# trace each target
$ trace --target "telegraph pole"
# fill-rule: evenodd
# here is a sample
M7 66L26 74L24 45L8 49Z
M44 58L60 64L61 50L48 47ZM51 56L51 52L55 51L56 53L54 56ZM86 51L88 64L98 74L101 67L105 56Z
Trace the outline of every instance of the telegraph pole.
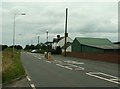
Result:
M68 8L66 8L66 13L65 26L65 50L64 48L65 58L66 56L66 46L68 34L67 31L67 18L68 12Z
M39 44L39 35L38 37L38 46Z
M39 51L39 35L38 38L38 43L37 48Z
M47 60L48 58L48 30L46 31L47 37Z

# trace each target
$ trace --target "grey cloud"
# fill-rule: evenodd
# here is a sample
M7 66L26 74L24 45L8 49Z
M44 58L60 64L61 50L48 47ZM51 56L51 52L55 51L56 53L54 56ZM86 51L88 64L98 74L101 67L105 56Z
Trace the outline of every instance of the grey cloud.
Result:
M18 34L22 34L21 38L25 38L23 40L17 39L18 42L18 40L23 41L19 43L26 45L26 39L29 44L33 35L35 38L38 34L39 35L41 36L40 40L44 42L46 39L46 30L50 31L49 32L49 40L52 40L57 34L64 35L65 23L65 8L67 7L69 8L68 17L68 28L69 36L71 36L71 38L75 38L77 36L87 36L92 37L97 36L102 37L109 38L112 40L117 40L115 35L117 32L117 25L119 24L116 24L117 20L116 21L117 13L116 7L117 9L117 4L111 3L69 3L61 4L57 3L56 6L54 3L53 5L48 3L43 4L41 3L12 3L12 4L7 6L8 2L4 8L3 7L4 13L3 20L4 18L3 27L4 27L3 31L4 38L4 42L9 44L11 39L8 38L12 38L13 22L13 15L12 11L13 11L17 8L18 8L17 11L20 12L26 12L26 16L17 16L16 21L16 35ZM113 36L106 35L109 34ZM7 36L5 38L5 35L9 35ZM99 36L98 34L99 32Z

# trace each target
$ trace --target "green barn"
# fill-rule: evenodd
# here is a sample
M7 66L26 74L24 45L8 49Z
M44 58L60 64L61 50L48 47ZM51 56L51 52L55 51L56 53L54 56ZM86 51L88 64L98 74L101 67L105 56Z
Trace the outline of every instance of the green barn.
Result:
M110 52L114 50L114 48L113 43L109 40L105 38L88 38L76 37L73 42L72 45L72 52L88 53L101 53Z

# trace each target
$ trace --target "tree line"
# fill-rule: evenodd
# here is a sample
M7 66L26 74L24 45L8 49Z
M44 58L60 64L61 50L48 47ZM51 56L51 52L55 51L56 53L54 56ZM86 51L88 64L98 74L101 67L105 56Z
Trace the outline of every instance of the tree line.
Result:
M50 42L46 43L48 42L44 43L42 43L35 45L30 44L32 45L26 45L24 49L21 45L15 45L14 48L18 50L23 50L31 52L33 50L37 50L37 52L43 53L48 51L49 52L53 53L54 54L61 54L62 51L60 47L56 47L58 48L56 50L52 49L52 43ZM5 50L7 48L11 48L12 50L13 46L12 44L12 46L4 45L0 45L0 51L3 50Z
M13 46L4 45L0 45L0 50L4 50L8 48L13 48ZM22 50L23 48L23 47L19 45L15 45L14 48L18 50Z

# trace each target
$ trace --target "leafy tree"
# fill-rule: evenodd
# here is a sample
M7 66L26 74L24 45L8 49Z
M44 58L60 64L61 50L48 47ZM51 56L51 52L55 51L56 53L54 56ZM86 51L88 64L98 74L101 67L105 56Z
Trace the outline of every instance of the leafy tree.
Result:
M9 47L6 45L2 45L2 50L6 49L7 48Z

